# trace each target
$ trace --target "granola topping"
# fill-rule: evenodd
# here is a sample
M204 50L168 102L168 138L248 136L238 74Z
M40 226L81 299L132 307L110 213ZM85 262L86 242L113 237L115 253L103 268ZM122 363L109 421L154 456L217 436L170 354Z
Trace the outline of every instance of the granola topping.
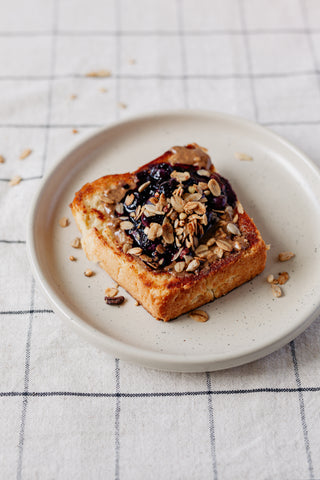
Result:
M113 205L105 205L106 212L109 208L113 211L118 228L117 236L123 252L136 258L154 270L166 270L178 275L186 272L190 275L196 274L202 269L208 267L209 263L248 248L249 243L241 231L238 221L244 211L228 181L216 172L210 165L210 159L205 150L195 144L184 147L173 147L169 162L151 164L136 174L136 181L123 190L122 198L117 198Z

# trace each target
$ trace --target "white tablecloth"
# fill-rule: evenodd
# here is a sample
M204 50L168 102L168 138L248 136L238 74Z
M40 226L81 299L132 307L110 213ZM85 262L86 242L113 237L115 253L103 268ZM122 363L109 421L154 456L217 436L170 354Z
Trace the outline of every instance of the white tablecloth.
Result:
M1 479L206 479L242 479L303 480L320 478L320 320L316 321L306 332L281 350L259 361L226 371L203 374L176 374L153 371L111 358L78 337L54 314L33 280L26 256L26 217L30 201L44 174L73 143L97 128L124 117L147 111L180 108L203 108L237 114L265 125L292 141L319 164L320 110L320 2L316 0L89 0L11 0L0 4L0 153L6 160L0 167L1 214L0 219L1 284L0 347L0 475ZM109 78L88 78L85 73L107 69L112 72ZM21 183L11 187L8 182L15 174L22 177ZM28 147L33 152L22 161L19 156Z

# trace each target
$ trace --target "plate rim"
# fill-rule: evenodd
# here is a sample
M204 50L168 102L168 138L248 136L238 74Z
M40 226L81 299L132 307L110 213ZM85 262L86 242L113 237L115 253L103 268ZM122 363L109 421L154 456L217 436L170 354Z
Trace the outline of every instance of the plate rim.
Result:
M277 350L291 341L306 329L318 316L320 312L320 302L308 316L300 323L296 327L275 340L261 347L251 348L248 352L218 353L192 356L181 354L172 354L148 350L128 344L109 336L90 325L68 307L52 289L43 272L35 249L35 240L34 229L37 213L37 205L52 175L68 162L69 158L86 144L109 130L139 121L159 119L163 117L187 116L189 117L198 116L237 123L247 128L266 134L290 150L315 173L320 183L320 169L301 149L270 129L250 120L238 116L216 111L196 109L178 109L176 110L165 110L144 113L113 122L86 135L79 140L60 157L48 171L42 180L39 187L32 200L28 214L27 229L27 252L33 275L57 315L65 320L85 339L99 348L122 359L130 361L143 366L167 371L184 372L199 372L220 370L242 365L259 359Z

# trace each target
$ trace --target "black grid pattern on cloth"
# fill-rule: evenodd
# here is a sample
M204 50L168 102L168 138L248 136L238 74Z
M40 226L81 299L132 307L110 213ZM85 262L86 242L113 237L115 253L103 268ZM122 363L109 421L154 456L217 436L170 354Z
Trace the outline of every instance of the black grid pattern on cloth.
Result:
M312 34L320 33L320 29L309 28L307 5L303 0L300 1L301 9L305 24L304 28L252 29L247 28L245 5L242 0L239 0L241 19L241 29L232 29L200 31L192 31L184 29L182 10L184 0L177 0L178 31L125 31L121 29L121 9L119 0L114 0L116 15L116 29L112 31L72 31L59 29L59 9L64 5L58 0L54 0L54 11L52 19L52 31L38 32L20 31L16 32L2 31L0 37L51 37L51 54L50 75L46 76L41 75L23 76L0 75L0 81L9 80L48 81L47 111L46 122L42 124L0 124L0 128L30 129L35 128L45 129L45 146L39 175L22 178L24 181L41 179L45 171L48 154L50 129L61 128L98 128L105 124L98 123L61 125L52 122L53 82L59 79L83 78L81 74L60 75L55 73L56 53L56 41L59 36L110 36L116 38L116 71L112 78L116 80L115 111L114 118L119 119L118 105L121 100L121 80L127 79L142 80L150 79L165 80L181 80L184 104L187 109L190 105L187 79L249 79L254 113L254 120L259 121L259 111L255 89L255 80L261 78L282 78L300 76L316 76L320 90L320 72L317 66ZM121 362L115 358L114 376L115 380L115 392L95 393L64 391L42 391L34 392L29 390L30 366L30 357L32 349L32 331L34 314L53 314L52 309L36 309L34 304L35 300L35 283L32 279L30 293L30 308L25 310L1 310L0 315L12 315L25 316L28 323L25 351L24 390L20 391L0 392L0 397L23 397L20 413L20 427L18 439L17 479L22 479L24 441L29 399L35 397L47 398L64 397L109 397L115 399L114 420L115 456L114 479L121 480L120 465L121 446L120 429L121 400L127 398L142 399L148 397L158 397L205 396L208 400L208 437L211 447L212 475L215 480L219 477L216 448L215 415L214 398L219 395L258 395L262 393L296 395L299 406L302 435L310 480L315 480L311 448L305 411L304 392L315 393L320 392L320 387L316 386L302 387L294 341L290 343L292 363L296 384L295 388L263 388L218 390L212 387L212 376L207 372L203 377L204 389L195 391L128 393L121 391ZM175 36L179 38L182 62L182 75L129 75L121 72L121 39L127 36ZM186 66L186 52L185 37L190 36L201 36L206 37L210 35L235 35L244 36L248 73L197 75L188 74ZM310 71L256 74L252 70L252 66L249 37L268 33L275 35L286 33L294 35L307 35L310 50L314 63L314 69ZM320 112L318 120L284 121L259 122L265 126L280 125L320 125ZM25 240L12 240L0 239L0 243L25 245ZM3 183L11 179L5 177L0 179Z

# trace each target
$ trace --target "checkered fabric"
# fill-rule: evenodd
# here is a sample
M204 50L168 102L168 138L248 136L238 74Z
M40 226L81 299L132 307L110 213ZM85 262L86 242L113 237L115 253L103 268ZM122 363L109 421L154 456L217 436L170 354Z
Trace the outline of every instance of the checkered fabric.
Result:
M320 319L298 338L277 352L251 364L225 371L201 374L176 374L153 371L112 358L79 338L53 312L35 285L26 256L26 217L30 201L44 174L79 138L118 119L151 110L183 108L201 108L237 114L267 126L295 143L320 165L320 0L104 0L3 0L0 5L0 153L6 160L0 166L0 250L1 254L0 323L0 479L181 479L312 480L320 477ZM111 77L89 78L86 72L110 69ZM9 186L9 180L19 174L23 179L17 186ZM33 150L23 161L18 158L26 147Z

